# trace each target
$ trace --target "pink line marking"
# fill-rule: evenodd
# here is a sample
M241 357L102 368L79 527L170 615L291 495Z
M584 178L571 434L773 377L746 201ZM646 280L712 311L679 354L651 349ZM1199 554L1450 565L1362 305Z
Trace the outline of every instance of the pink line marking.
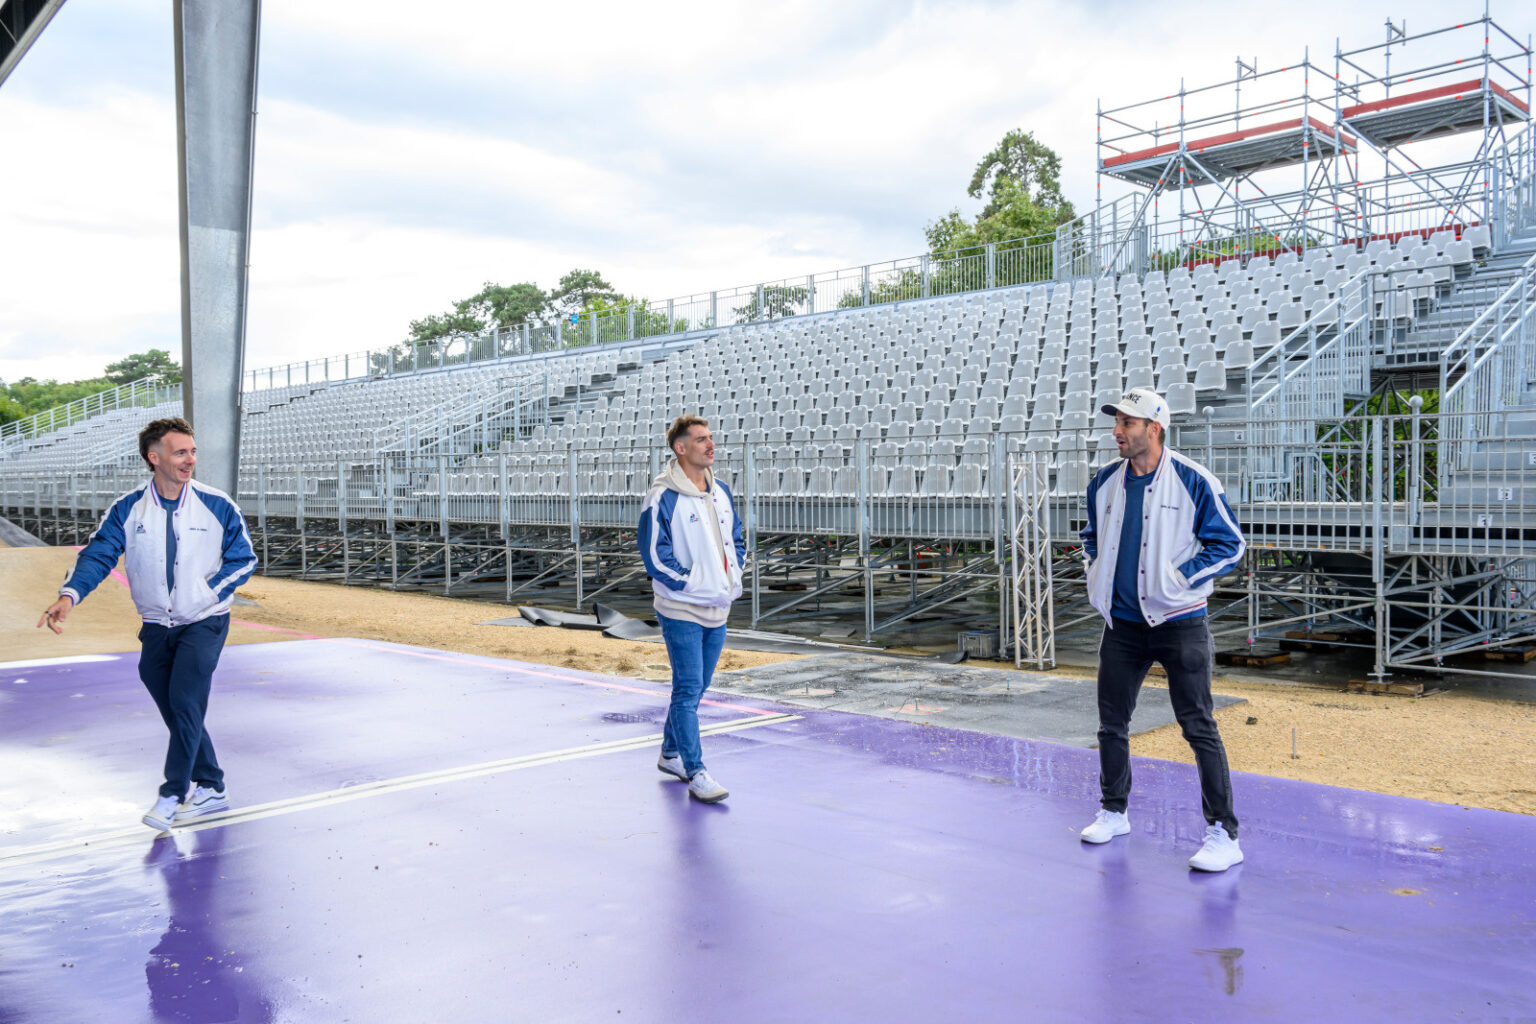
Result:
M129 587L129 582L124 574L115 568L109 570L109 576L121 584L125 587ZM83 550L83 546L74 546L73 550L77 553Z
M246 621L231 619L231 624L255 629L275 632L312 640L320 640L326 638L316 635L308 634L284 628Z

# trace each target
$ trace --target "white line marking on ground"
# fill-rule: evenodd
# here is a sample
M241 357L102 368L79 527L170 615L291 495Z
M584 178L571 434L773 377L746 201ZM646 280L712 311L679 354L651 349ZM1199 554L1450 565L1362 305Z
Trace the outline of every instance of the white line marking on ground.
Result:
M661 733L628 738L382 780L248 807L195 819L172 829L177 834L194 832L443 783L487 776L532 767L575 760L646 747L661 742ZM37 845L0 854L0 865L14 865L50 859L66 854L127 846L141 846L149 834L146 826ZM776 714L701 726L700 735L715 735L798 720L800 715Z
M0 672L5 672L36 667L45 667L91 663L110 662L119 660L123 655L101 654L97 655L85 655L15 661L0 663Z

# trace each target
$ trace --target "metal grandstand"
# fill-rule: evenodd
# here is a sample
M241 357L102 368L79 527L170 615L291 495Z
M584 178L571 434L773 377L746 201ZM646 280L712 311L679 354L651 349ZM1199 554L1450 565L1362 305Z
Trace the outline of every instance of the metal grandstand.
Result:
M1212 628L1224 640L1250 643L1302 629L1371 650L1374 673L1451 668L1455 654L1536 640L1536 407L1535 400L1536 177L1532 172L1530 48L1488 19L1336 54L1330 75L1307 62L1269 73L1242 66L1230 112L1185 114L1187 102L1217 87L1100 112L1101 174L1143 189L1102 204L1043 244L943 261L898 261L873 279L869 269L803 278L787 315L769 319L768 285L741 291L723 307L756 312L725 326L720 292L659 322L641 314L461 339L420 351L380 351L247 374L239 492L267 573L521 600L643 600L647 585L633 543L642 492L663 461L662 425L679 411L702 409L721 443L720 467L742 498L752 564L742 616L754 625L852 620L868 638L895 637L920 622L995 628L1020 661L1051 665L1057 639L1092 630L1076 543L1085 486L1094 467L1118 456L1098 406L1136 385L1161 388L1177 415L1172 442L1221 476L1252 545L1242 572L1223 580ZM113 498L141 478L130 436L147 414L179 411L178 401L140 389L108 409L76 410L0 437L0 510L48 541L78 544ZM1179 117L1163 128L1133 128L1135 112L1178 99ZM1391 60L1435 49L1406 71ZM1419 145L1435 145L1438 163L1413 158ZM1283 192L1274 180L1294 173L1301 187ZM1482 46L1454 55L1469 30Z

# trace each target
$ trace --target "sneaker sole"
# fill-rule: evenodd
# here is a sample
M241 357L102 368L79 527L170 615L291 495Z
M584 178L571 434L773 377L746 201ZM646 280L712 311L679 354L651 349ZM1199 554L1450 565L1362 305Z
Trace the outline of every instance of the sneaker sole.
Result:
M657 767L658 771L680 781L689 782L688 776L677 773L668 768L658 764Z
M1082 842L1096 845L1100 845L1109 842L1114 838L1130 834L1130 828L1123 831L1116 831L1103 838L1093 838L1086 835L1081 836Z
M188 807L177 810L177 819L205 816L229 810L229 805L226 801L215 804L201 806L196 808Z
M1189 867L1193 870L1208 873L1219 873L1227 870L1242 863L1244 858L1240 857L1228 864L1220 866L1202 866L1191 861Z
M701 796L690 789L690 795L695 799L707 804L712 804L720 802L726 799L729 795L728 791L723 791L716 795L706 796Z
M158 831L169 831L172 827L174 819L168 821L166 820L155 818L151 815L147 814L141 819L142 823Z

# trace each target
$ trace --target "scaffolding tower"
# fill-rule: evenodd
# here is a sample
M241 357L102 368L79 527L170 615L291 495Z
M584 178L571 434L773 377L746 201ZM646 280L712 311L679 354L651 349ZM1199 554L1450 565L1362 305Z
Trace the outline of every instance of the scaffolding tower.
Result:
M1182 79L1176 92L1098 111L1095 210L1059 229L1057 257L1069 259L1073 277L1133 271L1382 238L1487 224L1501 242L1497 182L1511 174L1517 139L1530 131L1532 46L1495 23L1486 7L1477 20L1417 33L1389 20L1380 43L1348 49L1336 40L1331 71L1315 63L1308 48L1297 62L1261 71L1256 60L1237 59L1235 77L1213 85L1188 87ZM1126 182L1138 189L1106 202L1105 178Z

